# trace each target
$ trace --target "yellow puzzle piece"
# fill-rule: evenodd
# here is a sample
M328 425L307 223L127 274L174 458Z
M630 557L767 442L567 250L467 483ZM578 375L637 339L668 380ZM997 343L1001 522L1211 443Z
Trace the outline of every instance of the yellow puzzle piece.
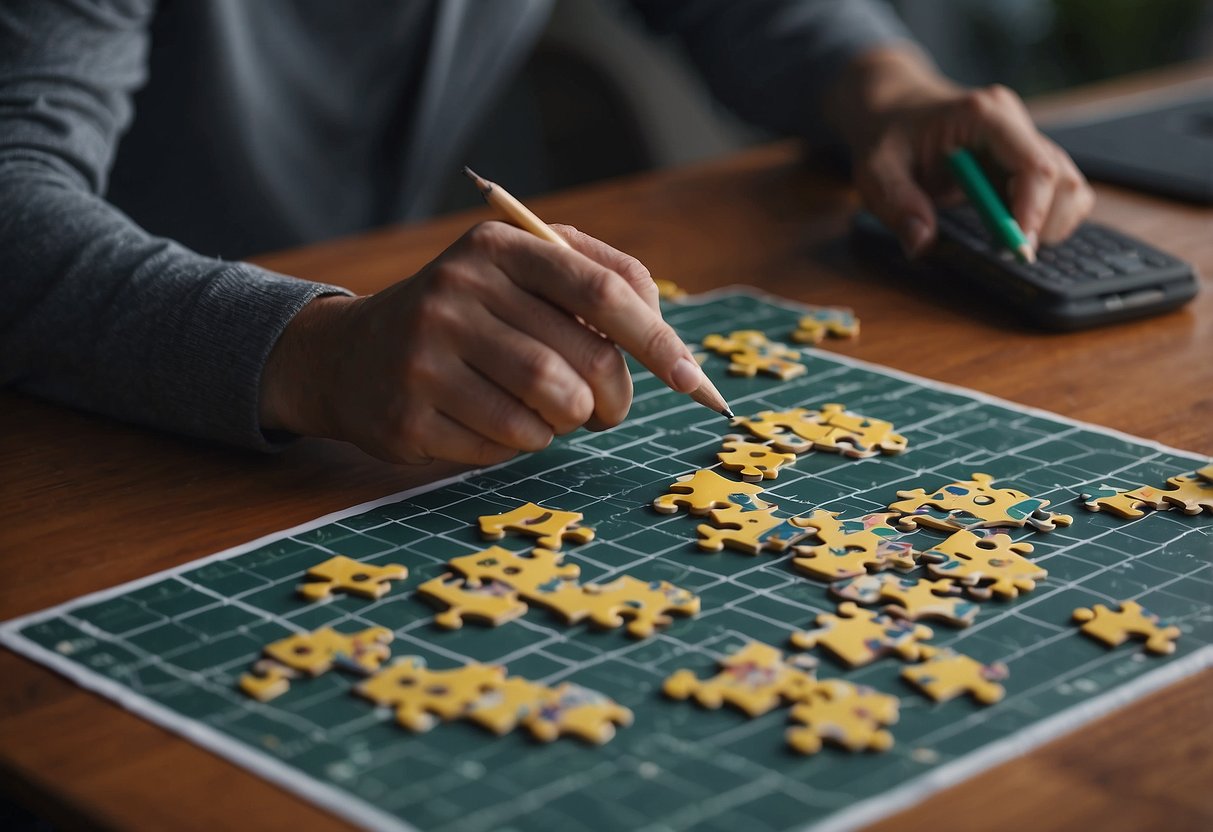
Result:
M1073 620L1083 623L1080 631L1112 647L1118 646L1132 636L1144 639L1146 650L1158 654L1172 654L1175 649L1175 641L1182 634L1178 627L1164 625L1157 616L1133 601L1123 601L1115 611L1099 603L1091 608L1078 608L1073 613Z
M562 581L574 581L581 571L577 565L562 563L563 555L559 552L536 547L528 552L513 552L497 546L491 546L482 551L450 559L447 566L468 580L482 584L494 580L512 588L524 599L529 599L541 592L541 588L546 587L549 592Z
M892 568L907 570L914 568L916 554L911 543L898 540L903 534L888 523L897 515L890 513L875 513L851 520L839 520L837 512L816 510L808 518L800 518L797 523L813 530L813 536L822 542L812 545L797 545L792 563L796 569L818 580L831 581L861 575L867 572Z
M434 616L434 622L445 629L459 629L465 620L475 621L490 626L498 626L524 615L529 607L519 599L518 593L505 583L490 579L482 582L465 580L448 573L419 585L416 591L421 598L446 608Z
M586 742L601 745L614 737L617 726L625 727L632 724L634 713L598 692L570 683L563 683L543 697L538 708L528 713L520 722L540 742L550 742L563 735L573 735Z
M780 649L754 640L720 661L721 672L706 680L699 679L688 669L680 669L666 679L662 691L671 698L683 700L693 696L701 707L717 709L726 703L753 717L760 716L787 701L796 701L806 698L817 685L812 669L814 663L805 661L808 657L800 657L786 662Z
M872 688L835 679L822 682L811 697L794 705L790 712L790 720L800 725L785 732L788 745L801 754L810 755L821 749L824 740L853 752L866 750L885 751L894 745L893 735L884 728L897 722L899 717L899 701L896 697L880 693Z
M1144 507L1154 508L1161 504L1165 507L1161 499L1162 490L1151 486L1144 486L1122 491L1110 486L1102 484L1081 492L1081 499L1085 508L1092 511L1103 511L1125 519L1135 519L1145 515Z
M949 579L932 580L903 577L885 573L881 574L865 574L832 583L830 589L833 594L842 599L869 606L883 601L888 602L881 610L885 613L910 620L940 620L958 627L966 627L974 621L979 611L979 605L963 597L959 586Z
M516 729L524 719L539 708L545 699L552 693L551 689L520 677L507 677L502 684L483 693L468 709L466 718L499 735L503 735Z
M776 479L781 466L795 462L797 455L790 453L782 453L765 444L747 441L742 435L729 435L724 438L723 450L716 456L724 469L738 473L746 482L756 482L765 479Z
M575 511L563 511L547 508L530 503L524 503L515 509L501 514L487 514L480 518L480 533L490 540L500 540L508 530L536 538L539 545L546 549L558 550L566 540L576 543L588 543L594 539L594 530L580 524L582 515Z
M905 531L924 526L944 531L993 527L1021 527L1029 524L1038 531L1051 531L1058 526L1069 526L1072 522L1071 516L1044 511L1050 500L1030 497L1025 493L1011 488L994 488L992 476L982 473L974 473L971 480L951 483L930 494L921 489L896 492L901 500L891 503L889 508L904 515L898 523Z
M658 279L654 278L653 281L657 289L659 298L664 300L675 301L682 300L687 296L687 292L680 287L675 282L664 279Z
M1176 508L1188 515L1199 514L1203 510L1213 514L1213 479L1207 478L1198 471L1196 475L1179 475L1166 480L1169 488L1159 491L1163 506Z
M849 309L823 307L815 309L799 319L796 329L791 333L791 340L798 343L817 344L821 343L827 335L834 338L851 338L859 336L860 322Z
M921 646L917 642L933 637L933 631L928 627L908 621L879 615L873 611L861 608L851 601L839 605L837 614L821 614L816 618L817 629L793 633L789 640L795 647L806 650L819 646L850 667L862 666L893 652L907 661L919 658Z
M711 525L702 524L697 527L699 547L707 551L721 551L725 546L754 556L765 550L781 552L809 533L802 518L777 516L775 505L759 510L747 510L736 506L723 509L715 509L710 512Z
M733 424L744 428L757 437L770 442L776 450L799 454L812 450L817 443L828 444L835 429L816 420L816 411L810 411L804 408L794 408L784 411L763 411L753 417L740 417L734 420Z
M909 441L903 436L894 432L894 426L889 422L859 415L846 410L843 404L831 403L823 405L820 411L812 412L814 420L832 429L823 439L814 441L814 449L836 452L855 458L873 457L879 453L896 454L905 452Z
M693 515L703 515L714 509L746 504L760 509L770 505L756 496L764 492L762 487L751 483L741 482L724 477L710 469L700 469L690 475L680 477L670 487L670 492L655 498L652 504L655 510L664 514L674 514L683 506Z
M335 665L354 672L365 674L373 672L390 656L389 644L393 638L392 632L385 627L372 627L346 635L326 626L308 633L298 633L271 643L264 648L264 656L290 669L313 677L326 673Z
M439 719L449 721L460 717L485 694L500 687L505 679L505 668L498 666L475 664L449 670L429 670L421 657L403 656L354 688L358 694L380 706L394 708L397 723L413 732L429 731Z
M999 701L1005 696L1005 688L999 683L1008 677L1009 671L1004 663L986 665L972 658L949 649L940 649L924 646L922 652L924 659L921 663L904 668L901 674L904 679L912 684L936 702L945 702L966 692L981 704L990 705Z
M239 687L245 694L261 702L268 702L287 692L290 687L290 681L298 677L298 672L271 660L263 659L255 663L250 672L242 675L239 681Z
M731 374L752 377L760 371L787 381L801 375L807 371L805 366L797 362L800 353L780 343L770 341L762 332L754 330L733 331L728 337L717 334L708 335L704 340L703 346L729 358L730 362L729 370Z
M334 592L345 592L363 597L378 599L389 590L389 581L405 579L408 575L407 567L397 564L388 564L381 566L363 563L341 555L337 555L307 570L305 574L307 581L297 586L298 593L309 600L315 601L327 598Z
M637 638L644 638L652 635L657 627L665 627L672 623L671 612L686 617L700 612L700 600L697 596L666 581L644 581L628 575L624 575L606 584L588 584L578 587L579 591L558 593L553 597L538 596L534 600L562 614L570 625L587 619L597 627L608 629L617 628L626 624L628 634Z
M1037 583L1047 577L1048 571L1023 557L1035 549L1030 543L1014 543L1009 535L998 533L980 535L970 531L958 531L920 556L928 565L928 570L934 577L951 579L966 586L972 596L985 599L992 594L1009 599L1034 589Z

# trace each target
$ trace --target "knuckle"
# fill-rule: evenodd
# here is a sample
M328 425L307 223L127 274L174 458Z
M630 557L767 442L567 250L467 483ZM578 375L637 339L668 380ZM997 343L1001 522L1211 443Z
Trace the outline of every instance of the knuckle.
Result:
M475 224L466 234L465 238L473 248L490 251L494 251L499 249L505 236L505 225L499 221L491 220Z
M619 370L622 364L622 358L617 348L604 340L599 339L599 343L593 345L586 359L586 371L588 376L594 379L603 379L613 374Z
M549 352L536 350L524 360L524 390L531 397L547 394L560 382L561 374L558 360Z
M1050 182L1056 182L1060 173L1058 165L1052 154L1045 149L1037 149L1026 159L1025 166L1033 175Z
M645 345L646 355L653 356L672 356L681 354L684 348L680 340L668 326L660 324L653 327L645 339Z
M626 291L618 274L604 267L592 271L585 279L584 290L587 301L595 307L600 308L615 308L621 306L623 302L622 291Z
M594 412L595 401L591 390L586 385L579 385L566 400L564 411L564 424L557 426L558 432L565 433L575 429L586 423L590 419Z

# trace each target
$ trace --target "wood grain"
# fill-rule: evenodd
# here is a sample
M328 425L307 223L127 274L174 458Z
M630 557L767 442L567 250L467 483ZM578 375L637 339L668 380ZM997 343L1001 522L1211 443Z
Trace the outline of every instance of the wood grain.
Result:
M569 222L640 257L655 273L696 291L740 282L805 302L850 304L864 321L863 339L834 350L1213 456L1213 211L1101 186L1096 217L1143 237L1198 265L1205 290L1192 304L1167 316L1088 332L1059 335L1028 331L957 286L912 284L863 264L846 242L845 228L857 199L843 181L803 165L794 144L775 144L706 164L607 183L534 201L533 208L548 221ZM412 470L379 463L340 443L307 440L278 455L261 456L161 435L6 393L0 395L0 614L5 619L142 576L452 471L434 466ZM0 652L0 788L65 825L127 828L346 828L343 823L238 768L105 702L9 651ZM1213 822L1213 672L1205 672L875 826L900 832L978 826L989 829L1208 829ZM360 292L374 291L417 270L488 211L479 211L260 258L258 262L288 274L340 283ZM1160 83L1147 77L1043 103L1040 112L1057 114ZM1160 80L1213 79L1210 64Z

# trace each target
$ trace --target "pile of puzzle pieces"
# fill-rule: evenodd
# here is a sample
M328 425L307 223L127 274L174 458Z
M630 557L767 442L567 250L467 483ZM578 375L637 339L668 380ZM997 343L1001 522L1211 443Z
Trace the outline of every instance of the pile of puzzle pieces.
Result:
M798 362L800 352L770 338L759 330L737 330L725 335L714 333L706 336L702 343L703 347L729 359L729 372L734 375L753 377L760 372L785 381L798 377L806 372L806 367ZM853 338L859 335L860 322L849 309L817 307L808 310L800 319L790 338L797 343L818 345L826 338Z
M543 743L568 734L595 744L607 743L614 735L616 726L631 725L632 712L597 692L567 682L551 688L519 677L507 677L504 667L474 663L447 670L430 670L418 656L404 656L385 666L393 636L387 628L375 627L348 634L325 627L311 632L299 633L267 645L263 657L239 680L240 690L259 701L268 702L288 692L293 679L317 677L337 668L365 679L355 687L355 693L381 706L393 708L398 723L413 732L427 731L440 720L467 719L500 735L521 727Z

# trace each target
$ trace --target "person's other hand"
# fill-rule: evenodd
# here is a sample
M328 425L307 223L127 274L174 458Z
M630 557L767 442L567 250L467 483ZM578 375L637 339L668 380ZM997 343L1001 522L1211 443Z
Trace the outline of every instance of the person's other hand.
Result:
M371 296L316 298L293 319L271 354L263 376L261 406L262 427L350 441L371 454L389 461L420 464L436 459L481 466L546 447L554 437L585 425L604 428L621 422L631 405L632 385L620 348L629 352L678 392L691 392L705 380L688 348L660 316L656 289L646 268L632 257L570 227L555 226L575 250L559 247L499 221L478 224L417 274Z
M1067 238L1091 212L1095 194L1068 155L1037 129L1019 96L1002 86L963 90L944 79L918 54L903 50L880 50L861 57L845 74L830 95L828 109L851 149L855 181L867 208L897 235L908 255L916 256L932 244L937 228L934 205L957 201L962 197L946 163L947 153L962 146L977 151L991 177L1002 183L1011 211L1034 249L1040 241L1054 244Z

